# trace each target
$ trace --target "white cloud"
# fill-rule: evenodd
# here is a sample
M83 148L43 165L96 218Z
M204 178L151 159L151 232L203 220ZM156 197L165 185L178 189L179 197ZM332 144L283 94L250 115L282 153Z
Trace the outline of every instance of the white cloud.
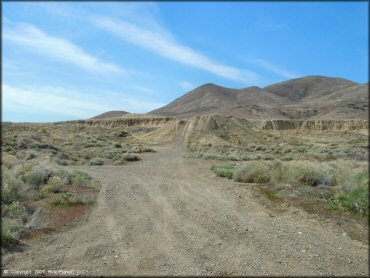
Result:
M94 16L90 18L95 25L116 36L124 40L149 50L164 57L184 64L198 68L228 79L239 81L246 83L255 83L260 79L259 75L251 71L243 70L230 66L221 63L213 60L197 51L189 47L182 45L175 41L171 34L167 31L158 29L154 30L145 29L127 21L126 21L104 16Z
M7 111L16 112L20 114L24 113L49 115L53 116L58 115L72 117L79 119L89 118L100 113L112 110L125 110L130 112L139 113L148 112L164 105L161 103L148 101L144 102L131 97L116 93L110 93L104 92L99 95L84 94L78 91L57 87L44 86L38 87L17 87L10 85L2 84L3 100L3 111Z
M179 86L184 90L191 90L195 88L195 87L192 83L185 81L183 81L179 83Z
M250 61L252 63L268 70L280 76L291 79L292 78L296 78L300 76L298 74L291 71L289 71L285 69L280 66L274 64L268 61L261 59L254 59Z
M32 25L24 23L12 23L7 21L3 33L3 39L21 46L28 50L36 52L40 54L51 58L60 62L68 63L88 71L103 74L114 74L125 75L129 71L116 64L103 61L99 58L85 52L83 49L69 41L58 37L48 35L36 27Z
M145 94L150 95L158 95L153 89L143 86L135 86L137 85L133 86L133 90L134 89Z

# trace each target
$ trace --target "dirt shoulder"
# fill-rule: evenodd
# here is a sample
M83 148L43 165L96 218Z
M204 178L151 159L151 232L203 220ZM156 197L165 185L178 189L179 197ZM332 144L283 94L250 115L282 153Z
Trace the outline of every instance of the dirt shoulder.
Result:
M66 231L55 233L27 243L22 252L9 253L3 256L3 270L62 270L87 271L81 274L95 275L274 275L368 275L368 246L344 235L332 225L325 225L297 208L288 208L282 212L271 211L255 198L251 186L215 177L209 169L211 162L184 158L181 150L168 147L158 148L157 153L145 154L142 161L118 166L81 166L73 168L86 172L101 183L101 190L95 207L89 216L77 226Z

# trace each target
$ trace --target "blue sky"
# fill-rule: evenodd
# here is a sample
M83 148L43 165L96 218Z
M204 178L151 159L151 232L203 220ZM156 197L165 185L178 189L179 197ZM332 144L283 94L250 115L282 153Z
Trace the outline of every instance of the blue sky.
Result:
M3 2L3 27L2 31L3 57L2 61L3 77L2 91L3 95L3 121L32 121L42 122L88 118L110 110L124 110L134 113L145 113L164 105L202 84L212 82L226 87L241 88L256 85L260 87L290 79L310 75L321 75L346 78L361 83L368 82L368 2L277 2L141 2L76 2L51 3L45 2Z

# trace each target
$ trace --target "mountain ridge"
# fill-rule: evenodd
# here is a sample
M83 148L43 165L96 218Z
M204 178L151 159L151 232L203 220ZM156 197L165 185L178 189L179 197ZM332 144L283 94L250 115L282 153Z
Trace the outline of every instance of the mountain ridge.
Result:
M362 84L347 79L341 78L312 75L304 77L297 78L269 85L262 88L257 86L252 86L240 89L228 88L212 83L207 83L199 87L194 89L164 106L148 113L149 115L168 116L172 116L180 118L189 118L199 115L212 114L212 113L246 119L367 119L368 117L368 83Z

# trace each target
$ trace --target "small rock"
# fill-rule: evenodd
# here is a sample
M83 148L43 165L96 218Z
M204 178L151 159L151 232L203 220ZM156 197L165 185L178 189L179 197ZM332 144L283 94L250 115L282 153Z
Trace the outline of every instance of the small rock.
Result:
M302 232L298 232L298 234L302 234Z

